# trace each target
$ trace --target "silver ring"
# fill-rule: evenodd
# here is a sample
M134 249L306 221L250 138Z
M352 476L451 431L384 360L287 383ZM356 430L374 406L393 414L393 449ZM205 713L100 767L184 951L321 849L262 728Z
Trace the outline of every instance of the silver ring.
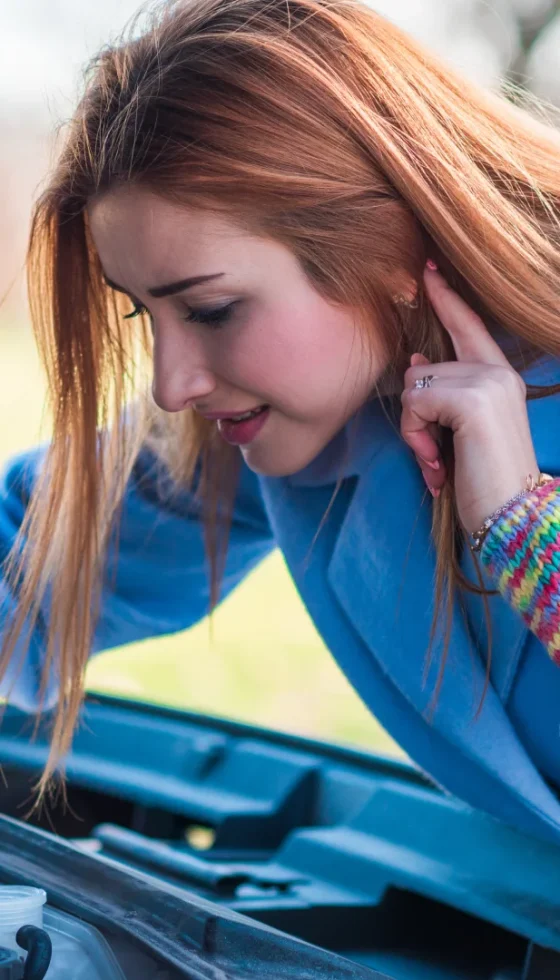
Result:
M414 388L418 389L427 388L431 387L433 381L439 376L429 375L416 380L414 384Z

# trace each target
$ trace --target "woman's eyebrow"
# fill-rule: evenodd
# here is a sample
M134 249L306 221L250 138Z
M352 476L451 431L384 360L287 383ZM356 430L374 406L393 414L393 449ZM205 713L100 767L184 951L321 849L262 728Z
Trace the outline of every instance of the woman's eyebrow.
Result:
M147 289L147 293L155 298L162 298L185 290L204 282L218 278L224 275L224 273L218 273L209 275L192 277L174 282L163 286ZM128 290L117 284L112 281L104 274L105 283L111 288L122 293L128 294Z

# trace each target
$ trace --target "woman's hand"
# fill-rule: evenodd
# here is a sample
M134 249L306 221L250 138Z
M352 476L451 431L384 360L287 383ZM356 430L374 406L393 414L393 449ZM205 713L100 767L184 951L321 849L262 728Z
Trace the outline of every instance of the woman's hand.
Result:
M406 371L401 428L402 435L415 454L427 484L437 497L445 481L445 471L436 439L438 425L451 428L454 434L455 490L459 516L468 534L476 531L487 517L525 487L528 473L537 478L540 471L535 455L526 408L526 386L519 374L515 372L481 320L447 283L439 272L427 265L424 279L429 298L442 324L450 334L458 361L431 364L422 354L413 354L410 368ZM414 389L414 382L426 375L435 375L432 388Z

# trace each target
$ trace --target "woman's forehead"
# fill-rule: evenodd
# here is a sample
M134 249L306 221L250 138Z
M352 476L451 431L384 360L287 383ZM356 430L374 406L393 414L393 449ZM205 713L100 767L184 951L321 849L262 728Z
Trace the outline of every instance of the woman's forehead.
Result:
M272 269L288 273L287 264L293 264L293 258L280 243L252 235L234 220L216 212L175 204L141 187L119 187L94 198L88 204L88 219L94 244L99 254L106 278L130 292L149 292L151 287L189 277L222 273L227 277L233 276L254 279L261 271L270 275Z
M234 219L208 208L196 207L172 202L148 189L137 185L122 185L109 190L90 199L87 206L88 218L91 224L99 229L101 225L126 223L126 227L136 229L140 227L145 232L149 232L195 238L199 241L221 239L225 241L248 235L241 224L236 223Z

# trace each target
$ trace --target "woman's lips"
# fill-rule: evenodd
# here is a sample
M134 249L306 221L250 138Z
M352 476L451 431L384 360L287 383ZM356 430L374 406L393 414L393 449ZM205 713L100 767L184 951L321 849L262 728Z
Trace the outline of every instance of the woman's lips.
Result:
M270 413L270 408L267 406L263 406L256 415L243 421L235 422L230 418L222 418L217 420L218 431L223 438L229 443L235 445L246 445L253 441L256 436L264 426Z
M262 405L249 409L245 409L235 412L231 411L227 412L205 412L197 409L202 416L206 419L214 421L227 420L234 419L242 415L248 414L250 412L254 412L258 411L268 406Z

